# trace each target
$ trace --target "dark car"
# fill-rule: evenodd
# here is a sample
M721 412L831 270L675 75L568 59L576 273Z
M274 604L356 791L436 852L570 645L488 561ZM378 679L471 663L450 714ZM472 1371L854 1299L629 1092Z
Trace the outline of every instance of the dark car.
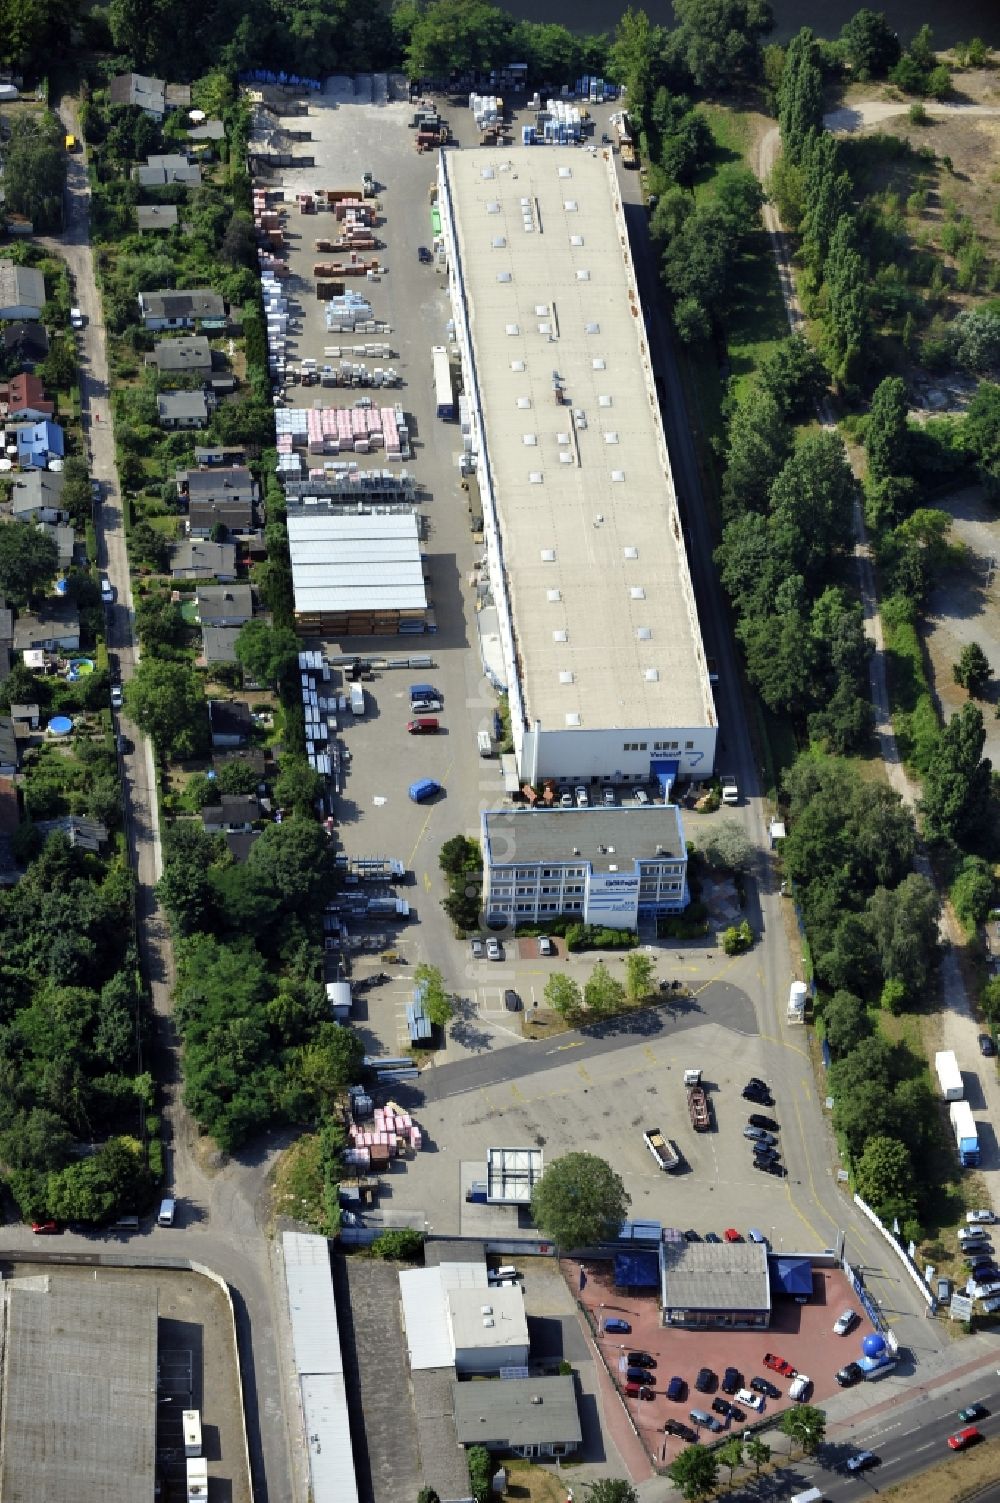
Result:
M743 1373L739 1370L731 1366L726 1368L720 1385L724 1394L733 1395L743 1386Z
M776 1399L781 1397L781 1393L777 1386L767 1379L758 1376L751 1379L749 1385L751 1390L769 1398Z
M695 1380L695 1388L700 1392L707 1393L713 1391L717 1385L717 1376L713 1370L704 1366L699 1371Z
M991 1035L987 1033L980 1033L978 1037L978 1042L981 1055L985 1057L992 1057L996 1055L996 1045Z
M652 1375L645 1367L628 1365L626 1369L625 1374L625 1378L628 1383L648 1384Z
M773 1118L763 1114L755 1113L748 1116L748 1125L766 1130L773 1133L780 1130L778 1122Z
M518 1012L522 1010L523 1005L522 1000L517 992L512 989L506 989L504 993L504 1001L506 1010L513 1012Z
M712 1410L717 1414L727 1418L731 1415L733 1406L725 1399L717 1396L712 1402Z
M850 1473L858 1473L878 1465L879 1459L873 1451L863 1450L849 1457L845 1463L846 1470Z
M419 246L417 251L418 259L421 264L430 264L433 260L432 254L429 248L425 246Z
M785 1177L787 1171L783 1165L776 1159L767 1159L765 1160L754 1160L754 1167L770 1174L776 1177Z
M686 1398L687 1392L687 1385L684 1379L678 1376L673 1376L668 1383L666 1390L666 1396L670 1401L677 1402L681 1402Z
M681 1421L671 1418L664 1423L664 1432L678 1437L690 1443L698 1442L698 1435L692 1428Z
M774 1099L766 1088L747 1086L742 1093L743 1099L764 1106L774 1106Z
M688 1229L684 1234L685 1240L690 1243L696 1243L702 1240L699 1233L692 1229Z
M750 1077L747 1084L747 1088L755 1088L764 1091L769 1091L769 1086L765 1081L758 1077Z
M718 1234L711 1232L706 1234L705 1239L706 1243L718 1245L722 1243L722 1239Z
M627 1320L616 1317L605 1319L604 1326L605 1333L623 1334L627 1334L631 1333L631 1325Z
M857 1362L851 1362L836 1372L835 1379L840 1387L852 1387L864 1378L864 1371Z
M960 1410L957 1416L962 1423L968 1423L980 1419L988 1417L989 1411L985 1405L979 1402L975 1402Z
M116 748L119 754L123 756L131 754L134 750L133 742L123 733L118 733L116 737Z
M108 653L108 670L109 680L111 684L119 684L121 681L121 676L120 661L117 654Z
M656 1359L651 1355L641 1350L629 1351L626 1353L627 1363L631 1366L647 1368L656 1368L657 1364Z
M755 1157L763 1159L772 1159L780 1157L780 1150L775 1144L757 1143L753 1143L753 1153Z

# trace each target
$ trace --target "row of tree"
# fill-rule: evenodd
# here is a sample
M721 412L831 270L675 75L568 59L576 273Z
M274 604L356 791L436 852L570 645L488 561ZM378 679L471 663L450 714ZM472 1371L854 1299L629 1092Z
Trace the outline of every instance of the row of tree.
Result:
M143 1109L152 1106L152 1081L137 1065L137 963L133 945L133 885L127 867L118 859L109 863L71 847L64 835L52 833L32 860L19 884L0 890L0 929L5 937L0 961L0 1073L0 1170L24 1217L102 1221L114 1211L139 1211L148 1200L152 1182L139 1132Z

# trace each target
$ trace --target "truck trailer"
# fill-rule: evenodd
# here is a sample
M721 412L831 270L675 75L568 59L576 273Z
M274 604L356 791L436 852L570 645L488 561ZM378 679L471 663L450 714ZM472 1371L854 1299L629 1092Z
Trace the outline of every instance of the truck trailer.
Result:
M701 1083L693 1085L689 1085L687 1089L687 1100L689 1113L692 1125L697 1132L704 1132L709 1130L711 1125L710 1113L706 1093Z
M939 1082L942 1098L947 1101L958 1101L964 1098L964 1084L954 1051L938 1051L935 1055L935 1071Z
M643 1138L648 1149L660 1168L665 1171L672 1171L678 1167L680 1160L679 1154L674 1146L669 1140L665 1139L659 1129L649 1129L644 1131Z
M978 1165L980 1157L977 1128L969 1104L965 1100L954 1101L950 1103L949 1113L959 1158L963 1167L972 1167Z

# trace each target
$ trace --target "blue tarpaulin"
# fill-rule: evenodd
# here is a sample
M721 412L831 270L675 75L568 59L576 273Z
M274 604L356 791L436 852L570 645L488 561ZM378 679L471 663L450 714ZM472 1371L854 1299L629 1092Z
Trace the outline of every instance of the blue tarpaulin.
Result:
M614 1261L614 1281L617 1288L657 1288L659 1281L658 1256L657 1252L636 1250L616 1253Z
M804 1256L784 1256L770 1257L769 1262L772 1285L777 1292L791 1296L802 1295L811 1295L813 1288L812 1268L809 1258Z

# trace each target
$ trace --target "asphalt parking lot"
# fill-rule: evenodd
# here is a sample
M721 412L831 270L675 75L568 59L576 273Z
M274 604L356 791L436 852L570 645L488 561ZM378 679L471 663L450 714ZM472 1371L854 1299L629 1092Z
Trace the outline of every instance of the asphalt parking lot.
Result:
M315 238L330 233L330 214L300 215L293 202L296 191L360 183L363 171L372 171L378 185L380 258L387 270L378 282L355 282L392 331L386 336L404 384L391 390L289 386L290 404L349 406L361 396L403 406L411 421L414 454L403 466L417 479L427 531L423 548L437 631L418 638L347 638L322 644L329 651L399 659L426 653L434 663L430 670L387 670L367 685L365 719L347 725L341 738L350 766L337 811L338 835L349 855L387 854L401 860L415 876L405 893L415 919L392 938L410 959L433 959L460 990L466 956L453 942L449 923L439 907L443 890L436 858L442 842L458 831L479 836L479 812L503 797L499 760L479 757L475 734L491 725L497 697L483 674L477 636L473 573L485 546L474 542L457 463L462 441L457 425L436 419L431 374L431 346L444 343L451 311L444 274L417 261L417 245L431 241L429 193L437 172L434 154L416 155L408 104L375 105L347 102L344 89L335 84L331 92L309 98L309 117L295 123L311 130L316 168L284 170L281 181L288 209L290 292L301 304L301 328L293 334L288 359L313 358L322 363L324 346L350 337L327 334L312 274ZM440 735L409 737L409 682L431 680L443 694ZM395 1048L399 998L367 1021L385 1048ZM436 778L445 790L437 801L419 807L408 800L407 787L420 776ZM455 133L472 123L468 111L449 113ZM385 457L376 453L359 463L382 467Z
M435 1234L465 1232L463 1185L471 1179L481 1179L488 1146L541 1146L546 1163L580 1148L597 1151L613 1163L631 1197L631 1216L680 1227L722 1231L729 1226L762 1228L776 1250L827 1247L832 1231L829 1220L811 1221L812 1209L802 1191L804 1159L797 1111L784 1112L780 1094L772 1113L781 1123L789 1175L781 1180L751 1169L752 1152L742 1133L751 1107L739 1095L749 1073L764 1073L768 1045L755 1031L752 1006L738 988L721 987L707 995L701 1014L688 1014L682 1024L655 1013L625 1047L575 1060L575 1043L524 1046L544 1069L531 1074L526 1067L501 1083L470 1088L443 1100L425 1099L415 1110L427 1147L389 1180L392 1209L422 1211ZM690 1125L682 1079L685 1068L700 1067L712 1086L715 1130L698 1135ZM677 1145L683 1160L681 1171L670 1174L658 1169L641 1136L647 1128L657 1128ZM518 1229L518 1214L504 1209L511 1235Z
M787 1395L791 1380L767 1369L763 1361L765 1353L777 1354L813 1381L806 1401L819 1404L839 1392L834 1372L860 1355L862 1338L872 1329L864 1319L845 1338L833 1334L834 1322L846 1308L863 1314L840 1269L814 1269L813 1296L805 1305L787 1297L775 1296L770 1329L763 1331L666 1330L661 1323L656 1292L640 1297L615 1288L610 1265L589 1265L580 1297L589 1308L599 1329L611 1315L627 1319L633 1329L627 1336L602 1331L597 1339L610 1368L617 1374L620 1356L636 1348L652 1356L657 1364L650 1385L655 1395L652 1401L624 1400L650 1451L672 1460L686 1442L663 1433L664 1421L672 1417L690 1425L690 1409L712 1413L712 1400L723 1395L718 1385L728 1365L738 1369L746 1381L758 1376L769 1380L780 1390L781 1398L765 1397L762 1415L772 1420L793 1404ZM665 1389L675 1375L687 1385L682 1400L667 1400ZM695 1380L701 1368L709 1368L716 1380L705 1393L695 1390ZM725 1434L743 1422L717 1416ZM745 1407L746 1423L754 1423L760 1416ZM579 1265L566 1264L574 1272Z

